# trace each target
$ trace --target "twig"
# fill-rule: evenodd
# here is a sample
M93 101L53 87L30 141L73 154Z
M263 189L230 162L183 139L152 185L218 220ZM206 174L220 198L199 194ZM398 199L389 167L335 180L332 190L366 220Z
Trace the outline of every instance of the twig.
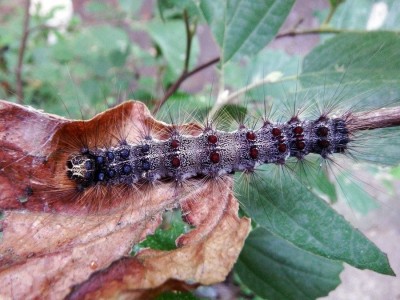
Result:
M333 33L335 34L342 33L346 32L346 33L350 32L354 32L361 33L359 32L364 32L366 31L348 30L338 29L334 28L323 27L319 28L314 28L302 30L292 30L282 33L278 34L275 38L278 39L284 37L290 36L291 37L299 35L323 34L329 34Z
M195 74L210 66L219 62L220 58L218 57L217 57L195 68L191 71L186 73L182 73L181 75L175 83L168 89L163 97L159 102L158 106L153 110L153 114L158 112L161 107L174 92L179 88L183 81Z
M192 43L193 34L190 29L189 18L188 14L186 10L184 10L183 15L184 22L185 26L186 36L186 49L184 67L182 73L187 73L188 71L189 66L191 49Z
M350 125L354 131L363 130L368 130L398 126L400 126L400 107L394 107L390 108L381 108L381 109L368 112L359 113L355 113L352 117L353 122L350 122Z
M331 3L329 12L327 16L323 22L322 22L321 26L326 26L330 22L334 15L337 9L341 3L343 1L338 1L338 3L337 4L333 4Z
M157 113L162 106L173 93L178 89L181 84L187 77L190 59L191 48L192 44L193 32L191 32L190 27L189 18L188 14L186 10L184 10L183 14L184 24L185 22L186 40L186 49L184 65L182 72L180 76L176 82L169 88L163 97L153 111L153 114Z
M29 10L31 1L30 0L26 0L24 10L25 8L24 14L23 29L23 33L20 46L19 49L17 65L15 72L16 78L16 86L17 100L19 104L23 104L24 95L23 90L22 71L24 55L26 48L27 41L29 34L29 27L30 17Z

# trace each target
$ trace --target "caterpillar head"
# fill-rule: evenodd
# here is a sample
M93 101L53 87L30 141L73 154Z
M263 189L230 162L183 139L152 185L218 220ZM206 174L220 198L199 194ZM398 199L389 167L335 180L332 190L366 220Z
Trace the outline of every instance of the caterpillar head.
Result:
M66 164L67 170L67 174L68 178L77 182L85 186L89 186L93 180L94 173L95 169L95 163L94 159L80 154L76 155L70 157Z

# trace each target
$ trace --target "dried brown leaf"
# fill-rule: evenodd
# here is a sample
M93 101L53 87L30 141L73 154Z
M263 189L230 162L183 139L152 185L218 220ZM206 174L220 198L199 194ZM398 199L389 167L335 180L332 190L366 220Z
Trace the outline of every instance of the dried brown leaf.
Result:
M174 185L169 183L140 187L116 187L112 189L94 189L77 198L73 185L65 175L66 158L82 141L90 147L109 145L122 137L131 142L138 142L142 137L144 131L149 130L158 138L166 138L172 126L154 120L145 106L138 102L128 102L101 114L89 121L73 121L50 115L32 109L1 101L0 107L0 208L4 214L2 224L3 235L0 241L0 296L16 298L62 298L69 294L74 286L71 298L126 297L133 299L152 297L162 291L172 289L186 289L197 284L210 284L224 280L236 260L249 229L249 220L237 218L238 201L232 196L230 180L206 181L201 184L195 181L178 192ZM144 250L135 257L126 257L130 252L132 245L138 243L155 230L161 221L163 211L180 206L188 222L197 227L177 240L179 248L173 251ZM192 124L182 126L180 130L194 135L200 133L200 127Z
M249 230L249 219L238 219L237 214L238 205L237 200L228 192L225 197L218 200L227 206L218 223L211 231L200 240L197 236L194 243L188 242L185 246L172 251L161 251L148 249L140 252L136 257L123 259L115 263L108 268L94 274L82 285L75 287L74 292L68 297L72 299L97 299L101 298L110 299L124 298L135 299L148 299L159 292L168 290L173 283L174 289L184 290L189 288L189 284L194 285L198 284L207 285L223 281L235 262ZM210 187L205 185L204 190Z

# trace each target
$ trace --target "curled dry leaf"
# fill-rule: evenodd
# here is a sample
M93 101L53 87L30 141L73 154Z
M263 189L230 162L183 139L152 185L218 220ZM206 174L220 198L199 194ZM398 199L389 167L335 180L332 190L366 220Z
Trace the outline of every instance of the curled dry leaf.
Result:
M139 142L145 132L151 131L154 137L162 139L167 137L172 127L152 118L146 107L138 102L127 102L115 108L98 115L90 121L73 121L2 101L0 105L0 208L3 213L1 227L3 232L0 242L0 296L18 299L37 298L90 298L107 297L149 298L169 289L188 289L199 284L211 284L224 280L237 258L249 230L249 220L237 216L238 204L232 193L230 179L201 182L193 181L178 190L173 183L162 183L152 186L124 186L109 188L92 188L77 198L76 188L66 176L65 166L67 157L74 151L79 151L79 143L83 143L89 147L108 146L123 138L132 143ZM180 247L172 251L143 250L134 257L128 257L131 247L153 232L161 222L163 211L174 208L181 208L187 222L197 227L180 237L177 242ZM193 136L202 130L194 124L180 126L179 130Z

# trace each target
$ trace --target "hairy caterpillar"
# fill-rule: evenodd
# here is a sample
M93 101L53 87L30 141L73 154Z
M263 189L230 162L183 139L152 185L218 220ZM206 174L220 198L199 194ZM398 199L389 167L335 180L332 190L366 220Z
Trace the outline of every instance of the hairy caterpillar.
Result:
M347 151L351 137L357 130L368 129L379 126L397 126L396 120L392 121L399 112L395 111L387 111L386 125L381 122L378 126L373 122L362 122L354 116L350 114L330 119L327 115L322 115L316 120L301 121L297 116L293 116L290 121L283 123L272 123L266 120L260 129L253 130L242 125L237 131L231 132L220 131L210 126L203 129L203 133L198 136L181 135L176 128L172 128L168 140L156 140L149 135L137 145L132 145L122 140L119 145L108 148L91 149L84 147L79 154L72 154L66 163L67 169L66 173L69 179L76 182L77 190L82 191L93 186L105 186L121 184L129 185L141 182L148 183L169 179L179 184L193 177L204 176L211 178L232 174L238 171L251 172L258 166L264 163L284 164L289 157L295 157L301 161L310 153L320 154L322 158L327 159L335 153L343 153Z
M106 143L98 141L99 123L112 121L99 119L89 124L82 122L70 127L66 126L58 131L55 139L58 149L48 158L57 162L54 186L62 182L63 189L57 190L63 199L70 197L69 201L76 202L89 209L103 206L110 194L106 193L116 186L125 189L161 181L171 181L179 186L193 177L205 177L210 179L240 172L251 173L261 164L270 164L285 165L288 158L293 157L300 161L304 160L311 153L320 155L322 159L331 160L335 153L351 154L353 136L360 131L387 127L398 126L398 110L396 108L357 114L347 112L339 117L330 117L326 112L314 120L302 120L295 114L288 122L280 123L264 120L260 129L253 129L241 124L238 130L231 132L221 131L211 125L204 127L197 125L191 125L190 129L195 135L184 134L189 129L173 125L158 132L153 128L128 128L144 138L134 143L121 138ZM111 137L122 136L118 129L106 133ZM88 194L92 194L96 199L84 202ZM116 125L105 123L106 128ZM43 206L36 209L44 210ZM66 194L62 195L64 189ZM95 189L97 195L93 194Z
M163 179L170 178L178 183L196 176L216 177L239 171L251 171L263 162L284 164L287 157L292 156L302 159L307 153L317 153L326 159L330 154L344 152L349 141L349 126L344 119L340 118L331 119L321 116L317 121L304 121L294 118L285 124L272 124L267 120L260 129L254 131L244 127L235 132L229 133L210 128L206 128L200 136L195 137L179 135L179 132L172 132L170 138L165 141L153 140L149 135L139 146L133 145L123 145L107 149L83 149L80 155L73 155L67 162L67 173L69 178L76 181L80 189L101 183L110 184L136 184L141 179L148 182L152 182Z

